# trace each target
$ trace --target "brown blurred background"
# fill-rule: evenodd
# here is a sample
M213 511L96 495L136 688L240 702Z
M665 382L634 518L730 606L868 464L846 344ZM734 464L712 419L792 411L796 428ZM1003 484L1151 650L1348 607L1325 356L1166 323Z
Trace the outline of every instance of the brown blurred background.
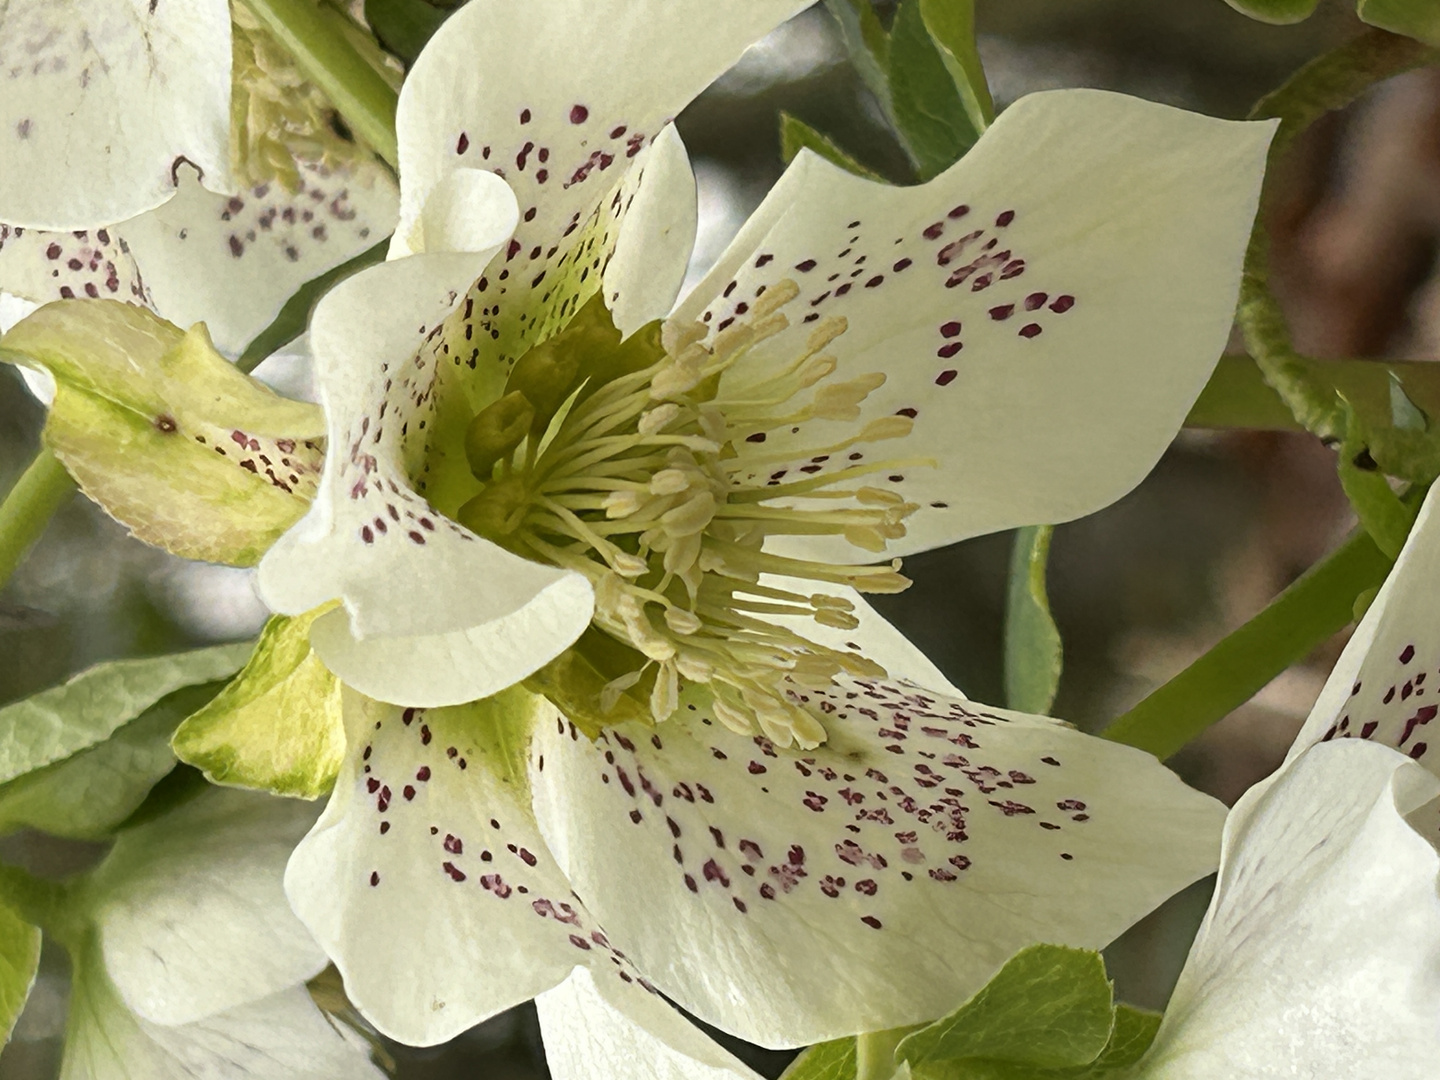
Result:
M1052 601L1067 651L1056 714L1094 728L1128 707L1252 614L1338 541L1352 524L1329 451L1300 434L1184 432L1150 479L1116 506L1056 531L1051 570ZM1385 84L1356 107L1316 125L1284 171L1273 220L1275 281L1302 350L1317 356L1435 358L1440 351L1440 72L1421 72ZM1251 102L1304 62L1360 28L1338 1L1301 26L1280 28L1253 23L1215 0L979 0L982 54L1000 105L1034 90L1071 86L1106 87L1231 118L1243 116ZM99 659L156 652L251 635L265 617L244 572L183 563L137 543L88 504L67 506L0 599L0 701L21 697ZM825 13L817 8L771 35L678 121L700 178L702 226L696 269L713 259L780 172L776 114L787 109L830 135L876 169L898 177L903 158L845 57ZM907 560L917 588L881 606L968 694L985 701L1002 701L1000 637L1010 536L1001 534ZM1278 763L1343 643L1337 639L1190 746L1174 763L1189 781L1229 802ZM394 1050L403 1080L527 1080L545 1075L533 1011L520 1008L432 1051ZM1162 1007L1207 899L1208 882L1179 896L1109 951L1122 999ZM46 1080L55 1074L64 1015L64 962L48 952L42 980L0 1065L3 1080ZM35 449L42 414L8 370L0 374L0 486L8 487ZM20 836L0 842L0 857L36 861L55 872L84 855ZM776 1076L789 1056L741 1050L759 1069Z

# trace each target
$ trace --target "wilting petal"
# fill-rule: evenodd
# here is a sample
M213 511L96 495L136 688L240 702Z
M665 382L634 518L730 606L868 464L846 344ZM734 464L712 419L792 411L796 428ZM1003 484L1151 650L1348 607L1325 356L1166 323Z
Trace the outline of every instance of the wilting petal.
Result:
M348 684L377 699L426 706L462 703L500 691L549 661L578 636L590 619L591 589L583 577L525 561L451 522L427 502L424 478L413 488L409 467L435 419L441 351L417 348L447 315L515 222L515 202L504 184L485 173L485 182L458 193L442 187L446 202L462 193L472 200L471 244L483 239L474 220L487 221L490 247L470 252L428 253L372 267L343 282L321 302L312 321L311 341L329 434L325 475L312 511L264 558L258 582L266 602L279 612L298 615L339 597L345 607L318 619L311 634L316 654ZM458 216L445 209L435 220L455 223Z
M143 540L187 558L250 565L303 513L318 478L323 417L315 406L281 398L216 354L202 326L185 333L142 308L118 302L59 302L48 305L12 328L3 338L0 359L44 368L58 385L43 437L89 496Z
M619 978L617 973L579 968L564 983L536 998L550 1075L556 1080L759 1080L755 1073L707 1037L656 994Z
M200 170L208 187L223 191L228 186L231 52L229 5L223 0L189 0L183 3L156 3L151 0L82 0L58 5L51 0L11 0L0 14L0 52L8 78L0 114L6 168L0 172L0 220L24 226L56 230L86 229L124 221L163 202L174 192L178 165L186 160Z
M1354 738L1375 741L1399 750L1440 774L1440 753L1430 753L1432 743L1440 749L1440 724L1432 724L1440 710L1440 624L1435 615L1434 602L1440 583L1440 499L1433 487L1392 570L1348 643L1289 755L1292 759L1316 742Z
M916 421L909 437L832 456L825 469L892 460L868 482L894 489L921 507L892 551L902 554L1021 524L1065 521L1107 505L1138 483L1173 437L1224 346L1232 319L1243 251L1251 228L1272 125L1224 122L1116 94L1080 90L1031 95L1008 109L962 161L926 186L898 189L858 178L807 152L799 157L719 264L676 311L722 330L744 314L765 288L790 278L801 294L786 310L794 326L753 351L753 368L735 367L727 380L794 358L817 320L843 315L849 329L830 345L841 378L881 372L888 380L867 399L861 421L900 414ZM852 432L837 422L813 421L792 438L769 441L755 470L784 478L783 451L832 443ZM839 538L796 539L787 550L854 554Z
M988 709L912 686L853 681L810 701L830 740L816 751L795 753L730 733L700 704L656 729L624 724L592 743L542 725L533 746L537 816L551 849L594 914L661 990L699 1017L765 1045L790 1046L933 1019L979 988L1020 947L1043 941L1099 948L1167 896L1214 868L1223 809L1142 753L1086 736L1052 720Z
M524 736L543 703L520 690L464 708L430 711L382 706L346 691L346 720L350 751L323 817L293 855L285 880L291 903L341 970L349 997L381 1031L413 1046L442 1042L485 1018L558 984L576 963L620 963L548 854L528 806L523 757Z
M98 927L106 970L131 1011L160 1025L186 1024L276 994L315 975L326 966L326 958L288 907L283 889L284 866L291 851L314 821L315 809L302 803L247 793L211 790L156 820L125 831L87 889L88 913Z
M299 165L300 189L291 193L278 183L259 186L228 198L205 190L190 170L184 170L176 197L165 205L117 228L142 270L156 311L182 327L204 320L219 350L235 356L274 319L283 305L301 285L375 245L394 228L399 197L388 171L377 161L351 172L335 173L317 165Z
M90 947L76 961L61 1080L181 1080L240 1077L250 1080L383 1080L384 1074L319 1011L302 985L193 1023L174 1026L156 1024L130 1013L106 973L97 951Z
M1206 1080L1221 1076L1254 1078L1333 1077L1349 1080L1428 1080L1440 1055L1440 1032L1434 1005L1440 998L1440 903L1436 882L1440 866L1440 780L1386 747L1339 742L1313 748L1295 760L1272 782L1247 792L1227 822L1221 871L1213 903L1194 945L1154 1045L1137 1070L1147 1080Z

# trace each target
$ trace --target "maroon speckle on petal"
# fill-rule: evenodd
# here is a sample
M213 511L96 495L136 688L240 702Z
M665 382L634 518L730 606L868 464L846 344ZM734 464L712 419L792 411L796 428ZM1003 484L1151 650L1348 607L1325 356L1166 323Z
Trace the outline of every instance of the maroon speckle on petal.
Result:
M1019 336L1029 339L1033 339L1042 333L1042 328L1039 324L1031 323L1022 327L1019 332Z
M469 142L468 135L462 131L458 138L456 146L456 151L457 155L463 155L467 150L469 146Z
M569 116L571 123L577 125L582 124L589 118L589 111L587 107L581 104L576 104L571 108Z
M1058 314L1062 314L1070 310L1076 302L1074 297L1070 295L1063 295L1056 298L1050 305L1050 310Z
M955 369L949 369L941 372L935 379L935 383L940 386L944 386L948 385L957 377L958 373Z

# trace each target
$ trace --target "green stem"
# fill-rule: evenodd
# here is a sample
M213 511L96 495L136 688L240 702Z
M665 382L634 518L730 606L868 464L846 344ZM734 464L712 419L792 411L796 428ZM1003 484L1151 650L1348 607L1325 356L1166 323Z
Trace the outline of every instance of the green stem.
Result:
M27 922L50 933L66 924L66 907L67 891L63 885L39 878L17 867L0 865L0 902L11 909Z
M352 45L318 0L243 0L246 6L289 51L306 77L324 91L347 124L391 165L397 165L398 151L395 122L398 94Z
M906 1032L905 1028L860 1034L856 1038L856 1080L892 1080L896 1070L895 1050Z
M50 450L42 449L0 504L0 587L8 581L32 544L40 537L54 514L76 488L73 479Z
M1199 734L1243 704L1289 666L1298 662L1353 620L1357 596L1382 584L1392 564L1366 532L1360 532L1284 590L1271 604L1180 673L1113 722L1102 734L1105 738L1143 749L1162 759L1170 757Z

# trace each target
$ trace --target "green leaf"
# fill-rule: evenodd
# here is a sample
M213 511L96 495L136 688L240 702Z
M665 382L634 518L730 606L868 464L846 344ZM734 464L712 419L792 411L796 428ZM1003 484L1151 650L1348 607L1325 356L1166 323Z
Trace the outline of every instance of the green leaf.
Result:
M989 984L952 1014L902 1039L895 1055L918 1069L938 1060L974 1058L1049 1069L1083 1067L1095 1061L1109 1042L1113 1025L1113 997L1102 958L1097 952L1054 945L1036 945L1019 952L1004 965Z
M855 175L878 181L883 180L879 175L857 161L828 137L793 115L782 111L780 115L781 152L783 162L789 164L802 149L808 149L835 165Z
M959 93L972 127L982 133L994 119L994 106L976 45L974 0L919 0L922 18Z
M856 1042L855 1037L847 1037L811 1047L794 1060L782 1075L780 1080L855 1080L857 1067Z
M921 0L902 0L891 29L887 73L889 82L891 118L922 181L929 180L954 164L976 141L980 131L972 121L940 50L928 31L921 12Z
M838 23L848 52L856 69L867 86L880 102L887 115L890 110L890 93L888 73L889 55L889 36L877 16L869 0L826 0L826 7Z
M109 836L144 803L152 788L174 768L176 761L170 747L170 737L182 719L207 702L223 687L222 681L178 689L117 730L109 739L63 760L0 785L0 835L26 826L69 839L96 840Z
M242 664L251 647L248 643L216 647L149 659L113 661L94 666L61 685L0 709L0 783L66 758L103 741L166 696L183 687L210 682L232 675Z
M1043 715L1050 709L1058 689L1063 653L1060 635L1051 613L1046 586L1046 574L1053 526L1022 527L1016 534L1010 567L1005 628L1005 668L1006 702L1010 709Z
M1418 504L1414 508L1407 506L1391 488L1389 481L1372 455L1365 427L1348 402L1344 402L1348 430L1339 451L1337 467L1342 486L1362 525L1383 553L1392 560L1397 558L1418 512Z
M0 359L46 369L58 384L43 438L86 493L143 540L184 557L249 566L307 509L323 463L324 416L318 406L284 399L239 371L216 352L202 323L187 333L142 308L114 301L61 301L45 306L15 326L0 342Z
M413 63L425 45L450 14L447 8L422 0L365 0L364 7L365 19L380 42L388 51L404 60L407 65Z
M1440 46L1440 4L1433 0L1358 0L1357 13L1362 20L1376 27L1423 41L1429 44Z
M174 735L173 748L179 759L202 770L213 783L263 790L279 795L313 799L329 791L343 759L345 746L340 683L310 650L309 635L312 622L329 607L295 617L273 617L267 624L243 670L214 700L184 721Z
M0 906L0 1047L7 1043L34 984L39 962L42 936L39 929L27 923L6 907Z
M1140 1009L1120 1003L1115 1009L1114 1024L1110 1040L1105 1050L1083 1075L1087 1078L1103 1071L1123 1068L1134 1064L1142 1058L1154 1040L1162 1019L1161 1013Z
M1290 24L1306 20L1317 8L1318 0L1225 0L1231 7L1259 21L1274 24Z

